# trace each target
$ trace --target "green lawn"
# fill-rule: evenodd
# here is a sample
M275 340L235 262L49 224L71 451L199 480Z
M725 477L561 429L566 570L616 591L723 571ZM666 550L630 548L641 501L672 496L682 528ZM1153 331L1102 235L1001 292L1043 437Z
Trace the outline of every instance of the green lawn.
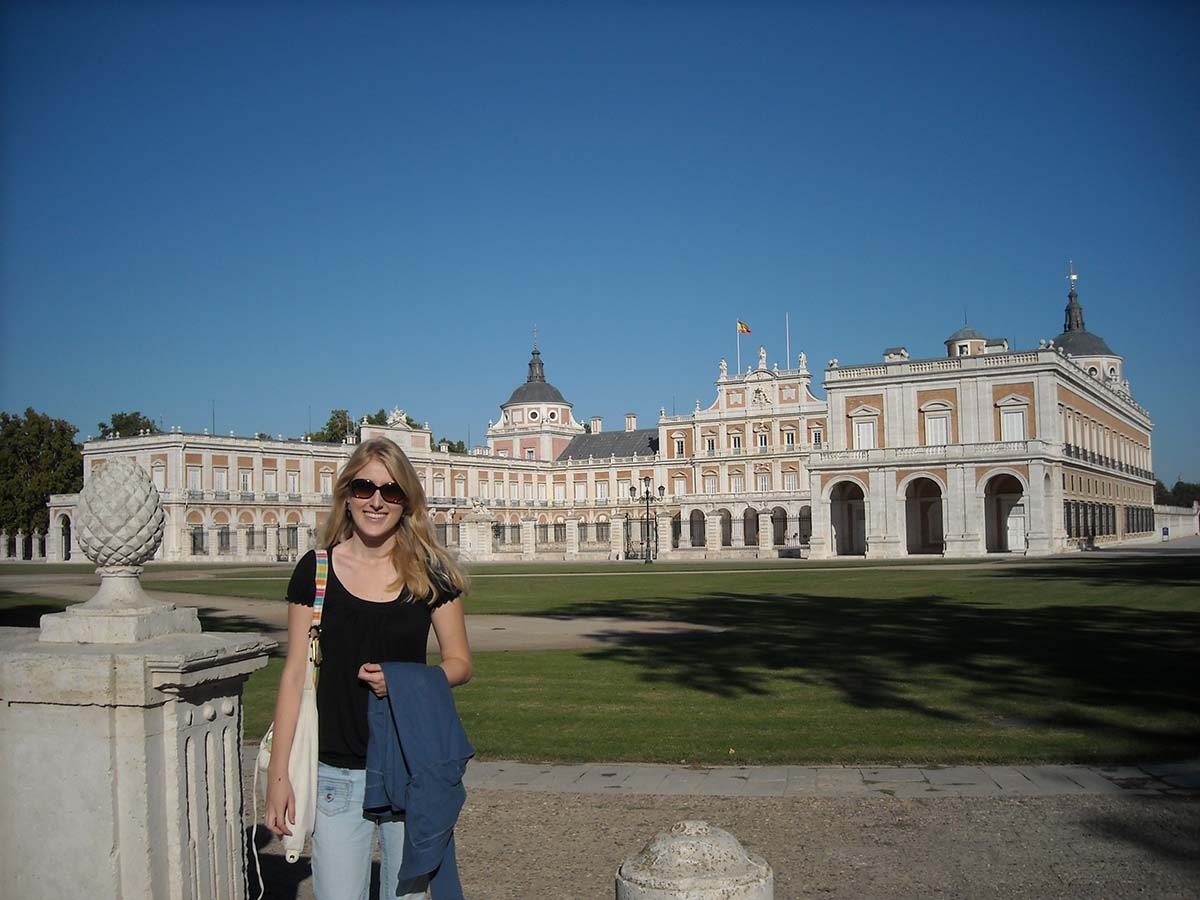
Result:
M721 629L673 636L623 635L588 650L476 654L476 680L456 692L461 712L481 757L538 760L646 760L697 763L906 763L1153 760L1196 755L1200 737L1200 557L1120 558L1091 556L994 567L866 568L851 569L755 567L749 572L659 573L610 568L627 574L546 576L550 566L518 578L477 569L468 612L669 619ZM257 736L270 719L279 662L251 677L246 696L247 737ZM281 597L285 578L188 580L186 590L223 584L270 597ZM179 591L186 584L175 580L160 587Z

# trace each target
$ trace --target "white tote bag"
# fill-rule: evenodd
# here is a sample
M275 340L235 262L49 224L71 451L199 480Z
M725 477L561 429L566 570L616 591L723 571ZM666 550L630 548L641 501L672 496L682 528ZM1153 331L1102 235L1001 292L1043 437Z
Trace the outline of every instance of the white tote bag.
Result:
M297 863L315 826L316 810L318 752L318 719L316 697L316 670L320 662L319 633L328 572L328 552L319 550L316 555L316 575L312 625L310 629L305 677L298 716L288 761L288 774L295 800L295 824L289 823L292 834L281 837L286 860L290 863ZM259 898L263 897L264 889L256 844L258 779L260 771L265 776L269 767L272 749L274 726L273 722L259 744L254 780L254 824L252 838L260 886Z

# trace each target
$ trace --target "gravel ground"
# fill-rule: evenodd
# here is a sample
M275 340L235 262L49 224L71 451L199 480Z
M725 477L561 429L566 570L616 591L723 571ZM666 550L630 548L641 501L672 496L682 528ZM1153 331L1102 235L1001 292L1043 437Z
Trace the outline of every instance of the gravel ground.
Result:
M1200 897L1200 798L1082 796L1010 799L952 798L909 800L893 798L743 798L527 793L478 789L471 791L457 830L460 866L467 900L588 900L613 897L616 867L655 833L682 819L704 819L731 831L749 851L764 857L775 869L777 899L808 898L1188 898ZM312 896L307 862L288 866L271 845L262 850L269 898L307 900Z

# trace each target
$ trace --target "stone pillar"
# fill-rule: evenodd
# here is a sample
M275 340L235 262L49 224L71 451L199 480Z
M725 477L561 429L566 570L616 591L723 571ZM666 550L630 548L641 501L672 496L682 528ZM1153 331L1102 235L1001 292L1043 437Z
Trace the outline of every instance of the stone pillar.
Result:
M23 529L18 529L15 538L14 554L13 558L19 561L25 560L25 535Z
M279 546L279 526L276 524L271 524L266 526L265 530L266 534L266 550L269 561L274 561L278 558Z
M1054 517L1055 511L1061 518L1061 490L1054 490L1062 483L1050 479L1050 493L1047 494L1045 485L1047 468L1041 461L1032 461L1029 466L1029 488L1026 499L1027 544L1026 555L1046 555L1052 551L1051 543L1054 532Z
M747 854L735 837L722 829L702 821L685 821L675 824L669 831L656 834L640 852L627 858L616 873L616 900L774 900L774 884L772 868L760 857Z
M0 560L6 560L10 558L9 549L9 536L7 531L0 531Z
M565 517L567 535L566 533L567 540L566 559L574 559L578 557L579 550L578 527L579 518L576 514L572 513Z
M522 558L527 559L533 559L536 551L536 536L535 532L536 520L531 517L521 518L520 526L521 534L521 546Z
M868 508L866 519L867 547L866 558L894 558L904 555L906 544L906 533L902 525L896 528L897 508L895 471L874 469L869 474L869 490L866 501ZM903 507L899 506L900 523L902 523Z
M771 516L769 512L765 511L759 511L758 516L758 547L761 552L770 552L773 546L772 541L773 533Z
M731 524L731 546L734 548L745 548L745 538L744 515L733 514Z
M624 539L627 518L626 514L617 513L613 515L610 527L610 558L615 559L623 559L625 546Z
M232 549L234 556L240 560L248 558L248 526L242 524L238 524L232 529L231 540L233 544Z
M201 634L195 608L182 609L144 594L139 573L161 544L164 515L146 473L130 460L112 459L84 486L77 521L85 554L99 567L101 587L89 601L41 618L41 629L0 628L0 734L4 735L0 764L0 844L3 848L5 894L39 900L85 893L100 897L169 897L175 900L242 900L244 896L241 748L242 731L241 690L247 676L264 665L273 643L254 634Z
M959 464L948 468L948 487L945 528L945 556L951 559L981 555L984 551L982 502L976 497L975 470L973 466Z
M710 556L715 555L721 552L721 524L719 515L712 512L707 512L705 522L705 532L706 548Z
M59 562L62 558L62 538L61 527L55 523L56 515L52 514L49 528L45 534L44 547L45 553L45 557L48 562Z
M809 549L808 558L813 559L822 559L827 558L831 555L830 540L830 502L823 498L821 492L821 480L819 475L810 475L811 519L812 532L809 539Z
M681 506L680 513L680 529L679 550L691 549L691 533L690 512L686 512Z
M204 530L207 542L206 555L210 558L217 558L219 551L219 528L213 527Z
M45 532L34 531L31 536L32 544L32 559L40 561L45 558Z
M668 556L672 553L671 538L672 515L668 512L660 510L655 517L657 535L656 544L656 554L660 558Z

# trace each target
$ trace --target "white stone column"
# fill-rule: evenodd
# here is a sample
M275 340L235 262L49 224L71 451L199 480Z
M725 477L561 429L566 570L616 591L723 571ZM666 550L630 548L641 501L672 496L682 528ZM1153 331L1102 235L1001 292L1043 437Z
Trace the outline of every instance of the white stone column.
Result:
M682 550L691 548L691 535L690 512L681 507L680 512L680 530L679 549Z
M19 561L23 561L25 557L25 534L23 529L18 529L15 538L14 554L13 558Z
M970 557L982 555L985 551L983 502L977 495L975 466L967 464L958 464L948 470L949 484L948 508L945 557Z
M821 492L821 476L810 473L811 519L812 532L809 541L809 559L821 559L828 558L831 554L830 541L830 505L828 500L823 499Z
M1053 518L1056 505L1061 513L1061 502L1056 502L1058 498L1054 482L1051 478L1050 495L1046 495L1045 484L1046 467L1041 461L1035 460L1029 463L1029 489L1025 499L1027 507L1027 555L1045 555L1051 552L1051 541L1054 531Z
M578 529L579 517L574 512L565 516L567 542L566 559L574 559L578 557L579 549L579 534Z
M536 548L536 536L535 532L536 520L531 517L526 517L521 519L520 525L521 533L521 547L522 557L526 559L534 559Z
M31 536L32 544L32 559L39 561L44 560L45 556L45 532L34 531Z
M234 556L240 560L245 560L248 556L248 534L247 536L248 526L239 523L232 531L231 538L233 545L231 549Z
M622 513L615 513L612 518L610 526L610 559L623 559L625 547L624 539L627 515Z
M721 542L721 528L720 517L713 511L707 511L705 522L705 536L707 553L710 557L718 554L722 551Z
M773 534L771 517L769 512L761 510L758 513L758 547L761 552L770 552L772 548L772 540Z
M279 526L276 524L270 524L265 527L266 537L266 550L269 561L274 561L277 559L279 550Z
M745 539L744 516L740 514L733 513L731 523L731 544L732 548L745 548Z
M41 629L0 628L0 734L4 735L0 764L0 844L3 848L5 894L38 900L77 895L184 900L241 900L245 897L241 752L242 736L241 689L246 677L263 666L274 643L253 634L201 634L196 612L146 596L139 583L142 564L153 556L162 540L163 512L146 474L132 461L114 458L87 482L78 518L88 558L98 565L101 587L89 601L43 617Z
M206 530L207 540L208 538L207 556L213 560L219 557L219 528L213 527Z
M61 561L62 545L61 527L55 524L56 515L52 514L51 519L50 526L45 535L45 541L44 545L45 553L45 557L48 562L57 562Z
M660 511L655 515L656 529L656 554L659 559L669 556L672 552L671 537L672 515L666 511Z
M0 531L0 560L7 560L10 558L9 549L9 534L5 531Z
M888 534L888 517L891 506L886 483L880 470L875 469L868 472L868 490L865 502L866 558L887 558L895 554L890 552L896 542L894 538Z

